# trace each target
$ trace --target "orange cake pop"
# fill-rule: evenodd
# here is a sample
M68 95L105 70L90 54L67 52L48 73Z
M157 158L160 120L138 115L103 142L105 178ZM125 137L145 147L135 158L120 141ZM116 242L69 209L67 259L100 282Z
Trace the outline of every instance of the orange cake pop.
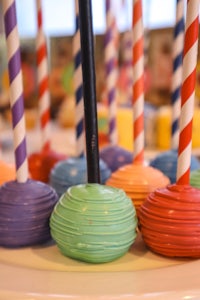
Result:
M66 158L66 155L57 153L51 149L50 144L50 136L49 132L50 118L50 110L49 108L50 104L48 84L48 72L47 53L45 37L42 26L42 12L41 1L37 0L37 16L38 32L36 41L37 43L37 58L38 74L39 96L39 102L40 118L41 128L43 136L43 146L41 152L34 153L30 155L28 159L29 163L29 171L33 179L42 181L48 184L49 180L49 175L52 168L57 162Z
M191 151L192 127L195 83L196 79L196 65L198 40L199 20L198 14L199 10L199 0L188 0L187 5L187 10L185 36L183 63L183 76L181 92L181 105L180 128L177 171L177 179L176 183L162 189L158 189L149 195L140 208L139 215L140 229L144 240L147 246L153 251L166 256L179 257L200 257L200 232L199 228L200 222L199 218L200 206L200 190L189 186L190 171Z
M10 164L6 164L5 162L1 160L0 163L0 185L1 185L6 182L12 180L14 180L16 177L16 173L15 168L14 166Z
M151 167L144 165L144 69L143 38L142 13L142 5L140 0L138 1L134 1L133 14L133 89L133 99L134 121L134 159L133 163L122 167L112 174L110 178L107 182L108 185L124 189L129 197L131 198L137 210L148 194L156 188L159 187L163 187L169 184L169 179L160 171Z

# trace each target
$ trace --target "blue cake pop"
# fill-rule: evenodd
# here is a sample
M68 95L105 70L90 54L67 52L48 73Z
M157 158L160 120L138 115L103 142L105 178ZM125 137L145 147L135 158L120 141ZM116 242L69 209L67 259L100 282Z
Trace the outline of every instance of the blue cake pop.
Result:
M178 154L177 150L171 149L173 150L166 151L160 154L154 159L150 162L150 166L151 166L160 170L161 171L170 179L171 183L175 183L176 181L176 176L177 164ZM200 163L198 159L194 156L192 154L191 159L191 164L190 169L191 171L196 170L200 168Z
M59 196L60 196L64 193L65 193L68 188L74 185L86 183L87 181L87 169L86 158L85 156L83 157L76 157L67 159L63 161L58 162L51 171L50 176L50 184L56 191ZM111 172L104 161L100 160L100 167L101 183L104 184L110 176Z

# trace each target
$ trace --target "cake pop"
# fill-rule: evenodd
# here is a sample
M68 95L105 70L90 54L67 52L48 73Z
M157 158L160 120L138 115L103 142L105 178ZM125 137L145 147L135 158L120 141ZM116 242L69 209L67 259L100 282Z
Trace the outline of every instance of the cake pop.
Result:
M80 18L81 47L83 63L82 63L84 90L85 125L86 129L86 146L88 178L88 183L71 187L62 196L54 209L50 219L51 234L63 254L79 260L95 263L101 263L111 261L125 254L135 239L136 233L137 220L134 208L130 200L123 191L115 188L103 186L99 184L99 164L98 139L95 82L93 34L92 25L91 4L90 0L83 1L79 0Z
M100 153L100 157L107 165L111 172L114 172L124 165L129 164L133 161L133 153L119 146L115 145L108 145L101 149Z
M74 185L79 184L86 183L87 181L87 164L85 156L81 157L71 157L65 160L58 162L52 169L50 175L50 184L56 191L59 197L70 187ZM111 172L108 168L106 164L103 160L100 160L100 167L101 183L104 184L110 176Z
M101 159L105 161L107 165L112 172L117 170L117 169L125 164L131 163L133 159L133 156L131 152L117 145L118 141L117 132L116 116L117 110L116 88L117 82L117 76L118 42L118 38L116 21L112 11L111 2L110 0L106 0L106 19L107 23L105 37L105 64L106 82L105 80L106 88L106 94L108 101L108 125L109 133L108 133L110 145L107 145L101 149L100 154Z
M171 183L175 183L176 181L177 160L178 156L178 152L176 149L172 149L168 151L166 151L158 155L150 162L150 166L159 170L165 174L170 180ZM200 169L200 163L198 159L193 154L191 157L191 161L190 170L193 171L198 169L199 167Z
M76 157L71 157L56 164L51 171L50 176L50 185L55 188L55 189L60 197L70 186L87 182L87 166L86 159L84 153L85 146L84 137L84 118L83 95L83 83L81 67L81 59L80 34L79 23L78 6L76 6L76 31L73 40L74 64L74 81L76 100L76 121L75 119L76 127ZM101 160L100 163L101 183L105 183L108 178L110 177L111 173L110 169L107 167L106 163Z
M199 230L200 190L192 187L189 184L191 151L192 125L194 98L194 93L196 77L196 66L198 39L199 19L198 15L199 9L199 1L188 0L187 5L186 23L183 62L183 78L181 92L181 103L180 130L178 154L177 175L177 182L165 188L156 190L150 194L141 206L139 214L140 229L144 240L147 246L153 251L166 256L179 257L200 257L200 237Z
M134 120L134 158L133 163L122 167L112 174L106 183L108 185L124 189L127 194L132 200L137 210L148 194L157 187L164 187L169 183L169 179L160 171L151 167L144 165L144 97L143 54L143 37L142 14L142 8L141 1L134 1L133 14L133 85L133 98Z
M193 171L192 171L190 175L190 182L191 186L198 188L200 188L200 179L199 181L200 175L200 169L198 169Z
M1 185L7 181L12 180L14 180L16 178L16 174L15 167L13 165L5 163L4 161L0 161L0 185Z
M42 9L41 0L37 0L37 21L38 29L36 41L37 67L38 80L39 92L39 110L43 144L41 151L32 154L28 157L29 167L29 171L32 179L39 180L48 183L49 181L49 175L52 168L58 161L66 159L67 155L57 153L51 149L50 140L50 132L49 134L50 126L50 98L48 86L48 70L47 53L45 36L43 30L42 13Z
M9 181L0 187L0 245L7 247L15 247L28 246L45 242L50 238L50 233L48 221L52 210L57 200L57 194L49 185L28 179L28 171L26 149L25 127L24 114L23 90L22 86L21 66L19 40L17 28L16 7L14 0L6 0L2 2L3 8L5 31L7 48L8 60L10 91L10 97L12 118L14 137L15 162L16 166L16 180Z

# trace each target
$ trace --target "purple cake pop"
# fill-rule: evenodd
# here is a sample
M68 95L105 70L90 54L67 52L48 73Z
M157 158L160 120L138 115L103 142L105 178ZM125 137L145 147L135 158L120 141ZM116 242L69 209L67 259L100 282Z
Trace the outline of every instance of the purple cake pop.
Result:
M50 239L50 230L48 222L51 213L58 197L55 191L49 186L39 182L28 179L28 171L26 147L25 122L24 119L24 110L23 91L19 40L17 28L16 9L14 0L3 0L3 5L4 21L7 47L10 90L10 99L14 138L15 163L16 167L16 181L7 181L0 189L0 245L7 247L15 247L28 246L44 242Z

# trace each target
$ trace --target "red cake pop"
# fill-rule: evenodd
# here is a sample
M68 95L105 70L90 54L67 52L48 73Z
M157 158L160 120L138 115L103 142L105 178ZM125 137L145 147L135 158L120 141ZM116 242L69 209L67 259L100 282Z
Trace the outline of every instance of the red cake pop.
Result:
M178 155L177 176L177 182L163 189L158 189L149 195L145 201L141 206L139 214L140 227L143 238L148 247L153 251L166 256L181 257L200 257L200 233L199 228L200 194L200 190L192 187L189 185L191 149L193 111L194 101L194 95L196 76L196 66L198 39L199 21L198 13L199 11L199 0L189 0L187 3L187 10L185 36L183 63L183 78L181 92L181 104L180 131Z

